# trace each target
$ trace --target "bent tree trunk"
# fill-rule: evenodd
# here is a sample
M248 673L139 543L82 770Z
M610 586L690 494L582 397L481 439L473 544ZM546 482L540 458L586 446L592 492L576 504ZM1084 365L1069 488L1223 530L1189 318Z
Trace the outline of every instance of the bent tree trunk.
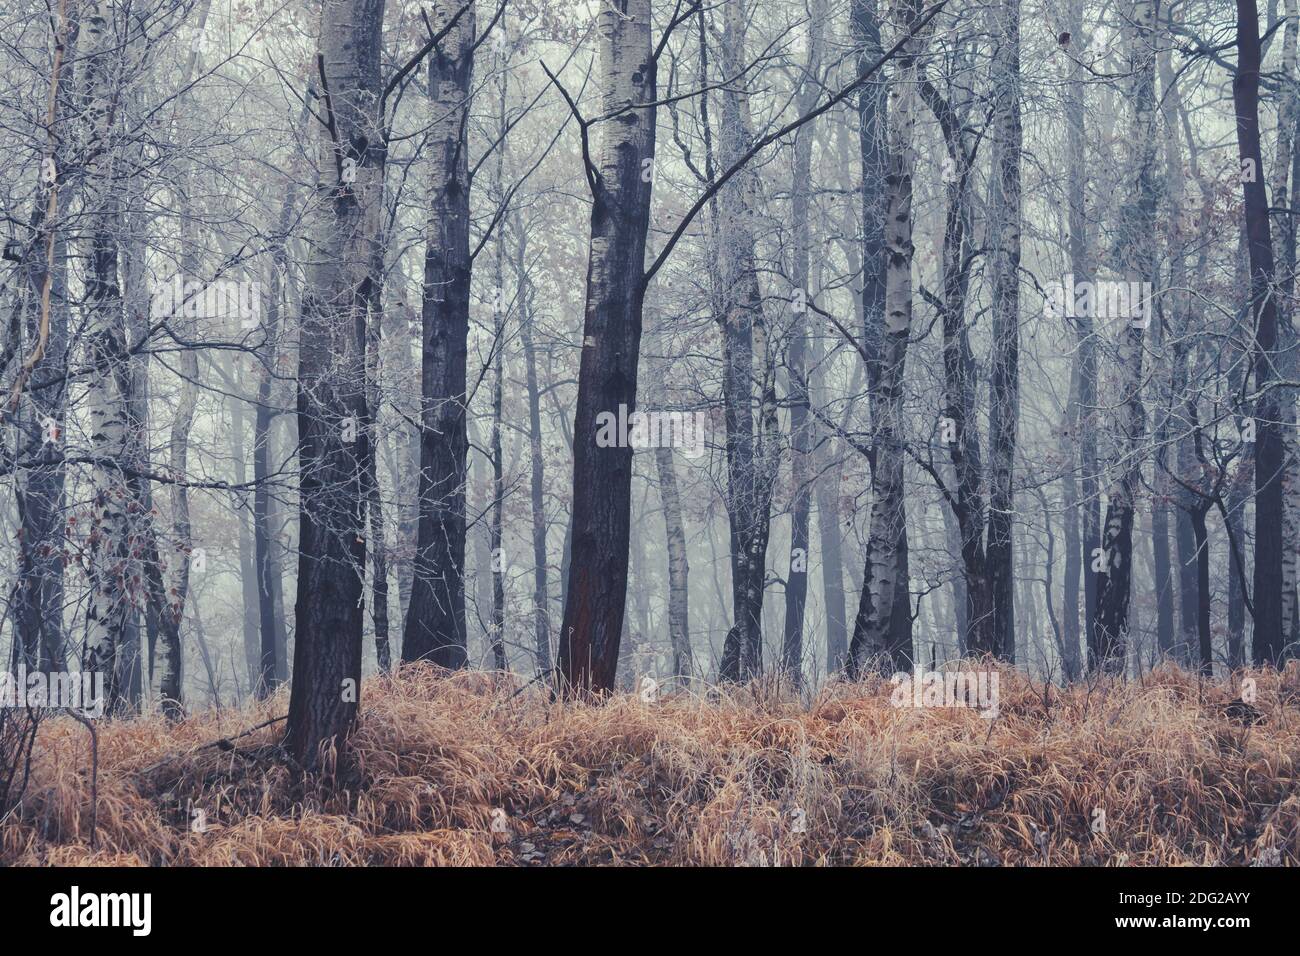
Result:
M656 65L651 53L649 0L624 0L602 6L599 23L601 75L604 83L603 110L598 157L588 175L593 201L582 350L573 436L574 459L571 557L557 657L557 683L561 694L609 693L614 687L626 598L629 546L632 448L597 446L596 416L603 411L617 415L621 404L634 409L644 294L645 248L652 184L656 109L638 107L656 99Z
M474 10L467 10L431 55L428 73L432 115L429 143L433 174L428 221L422 305L423 343L419 516L412 588L405 624L402 659L407 662L425 659L446 668L462 668L467 662L464 577L466 529L465 488L468 441L466 426L466 360L470 293L468 131L469 88L473 62ZM461 9L456 0L441 0L435 7L435 26L441 28Z
M293 680L285 741L290 752L304 768L318 765L331 740L339 744L354 722L359 703L362 653L364 560L364 451L361 430L365 415L365 328L380 186L374 153L382 148L377 112L380 82L380 40L385 0L327 0L322 9L319 63L322 77L322 121L316 128L320 177L309 213L307 277L300 334L297 407L300 474L300 543Z

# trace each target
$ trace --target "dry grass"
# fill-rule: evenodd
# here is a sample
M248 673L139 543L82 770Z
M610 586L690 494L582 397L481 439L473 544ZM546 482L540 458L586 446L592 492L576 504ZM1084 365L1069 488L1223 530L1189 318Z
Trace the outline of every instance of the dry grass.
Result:
M71 719L48 720L41 728L32 780L20 809L0 829L0 865L533 865L592 864L1201 865L1300 862L1300 670L1255 673L1261 722L1251 725L1226 710L1240 683L1207 684L1174 669L1158 670L1140 683L1044 687L1009 669L1001 671L1001 715L991 722L972 710L893 708L888 681L830 685L810 706L769 686L643 701L631 694L598 706L550 703L536 687L515 695L516 681L472 672L443 677L422 666L367 683L348 770L329 787L303 780L285 765L275 746L282 724L240 738L233 749L198 748L286 711L284 695L245 711L201 714L173 726L160 717L100 725L96 848L92 850L88 733ZM1105 832L1092 832L1097 808L1105 811Z

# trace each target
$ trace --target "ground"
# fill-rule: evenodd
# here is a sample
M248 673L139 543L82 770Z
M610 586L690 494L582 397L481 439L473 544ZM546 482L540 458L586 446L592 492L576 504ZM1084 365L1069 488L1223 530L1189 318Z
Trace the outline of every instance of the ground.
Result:
M305 778L277 747L288 702L285 692L247 709L204 712L173 724L159 716L97 724L97 773L93 773L88 728L64 716L41 723L25 796L0 827L0 865L566 865L570 864L839 865L1294 865L1300 862L1300 668L1244 673L1217 683L1168 667L1128 683L1108 679L1062 689L1001 668L997 717L966 707L914 707L887 679L836 683L802 696L767 683L741 689L661 687L655 700L622 694L601 705L553 703L541 689L509 676L440 672L420 664L364 683L360 724L330 778Z

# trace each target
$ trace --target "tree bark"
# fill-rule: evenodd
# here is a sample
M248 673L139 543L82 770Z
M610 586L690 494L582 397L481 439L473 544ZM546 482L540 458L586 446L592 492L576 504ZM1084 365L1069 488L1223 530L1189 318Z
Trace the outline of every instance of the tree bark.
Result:
M1261 54L1256 0L1236 0L1238 67L1232 83L1239 154L1244 164L1253 164L1254 176L1243 175L1244 211L1250 272L1251 310L1256 321L1252 361L1256 401L1254 579L1252 592L1254 617L1253 658L1256 665L1280 665L1287 651L1282 618L1283 483L1282 390L1274 384L1280 379L1277 350L1279 345L1277 296L1273 293L1275 272L1262 161L1258 113L1258 97Z
M420 507L412 591L406 619L402 655L404 661L428 660L445 668L462 668L467 662L465 591L467 408L466 370L471 268L469 245L470 188L467 133L476 13L467 10L430 57L429 72L432 123L428 145L433 169L424 273L422 313L423 318ZM440 29L460 10L456 0L440 0L435 6L434 26Z
M888 163L884 186L885 207L883 237L885 261L883 311L864 308L872 345L880 344L868 368L872 420L875 427L871 460L873 497L862 592L849 651L849 675L856 678L870 665L910 671L913 655L910 638L903 647L893 620L899 609L910 616L904 502L903 381L912 320L912 211L916 69L921 42L914 37L901 49L890 94L893 101L888 124ZM918 3L908 0L900 9L901 29L911 29L919 13ZM862 46L879 45L878 37L866 32ZM866 194L870 177L864 171L864 206L870 201ZM865 264L875 260L869 247L864 254Z
M366 413L365 332L381 193L374 152L383 148L379 114L380 55L384 0L326 0L322 10L319 56L323 110L316 137L321 175L306 226L309 250L299 346L297 419L299 428L300 500L299 560L293 681L285 739L287 748L302 767L320 767L331 747L340 750L354 723L360 700L363 619L365 460L363 425Z
M601 7L598 24L603 116L598 154L587 174L593 200L582 349L573 437L574 454L571 557L557 660L557 684L564 695L603 694L613 690L625 609L629 551L632 448L597 446L597 414L635 408L644 293L645 254L655 150L655 108L641 105L655 102L657 65L651 53L650 0L621 0Z

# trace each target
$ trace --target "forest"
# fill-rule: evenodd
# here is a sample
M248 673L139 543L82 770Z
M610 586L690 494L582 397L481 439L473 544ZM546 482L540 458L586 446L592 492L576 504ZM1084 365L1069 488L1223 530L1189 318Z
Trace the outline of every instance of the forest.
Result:
M1 0L0 12L0 616L0 866L809 865L1300 865L1300 366L1294 312L1300 206L1300 0L947 0Z

